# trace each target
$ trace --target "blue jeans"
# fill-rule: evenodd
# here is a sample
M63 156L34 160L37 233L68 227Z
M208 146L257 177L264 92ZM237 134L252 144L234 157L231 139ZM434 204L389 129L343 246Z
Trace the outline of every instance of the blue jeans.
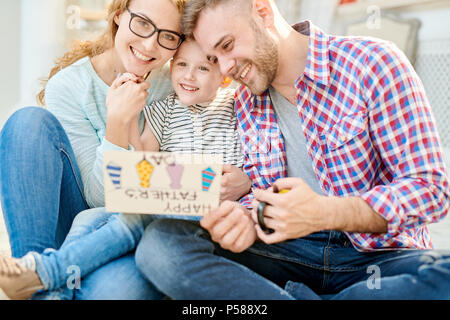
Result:
M30 251L41 252L47 248L59 248L63 242L72 224L74 217L80 212L88 208L84 199L81 178L70 143L62 127L54 116L43 108L25 108L14 113L6 123L0 135L0 191L2 208L9 237L13 257L21 257Z
M70 283L78 280L94 271L105 264L135 249L143 234L146 226L153 221L162 217L174 217L169 215L145 215L112 213L106 212L105 208L97 208L84 211L77 215L70 231L60 250L48 249L42 253L32 252L27 254L33 257L36 263L36 270L46 291L54 291L61 288L70 287ZM184 219L196 219L191 216Z
M401 250L363 253L355 250L344 233L333 231L319 232L306 237L271 245L258 242L244 252L237 254L223 249L211 240L208 233L196 223L182 221L161 219L152 223L147 227L136 252L137 267L161 291L175 299L323 299L450 299L450 252L427 250ZM151 259L156 253L160 259Z
M153 216L137 215L126 215L106 212L104 208L97 208L84 211L77 215L66 239L59 250L46 250L41 254L34 252L28 253L35 258L37 271L46 291L35 295L34 299L57 299L61 300L70 299L76 294L78 289L84 286L84 282L81 278L96 270L105 264L134 250L143 233L145 226L153 220ZM165 297L149 283L145 286L153 295L148 299L160 299ZM105 285L117 281L116 276L122 276L118 274L105 281ZM140 291L140 283L136 288L130 287L129 290ZM124 269L119 264L117 268ZM127 259L133 258L131 254Z
M9 236L13 256L20 257L31 251L41 253L48 248L60 248L68 233L77 214L88 208L84 199L81 178L70 143L59 121L49 112L42 108L31 107L19 110L11 116L0 133L0 192L2 208ZM113 261L91 273L83 280L81 288L63 297L78 299L154 299L162 295L140 275L135 265L133 252Z
M42 253L30 252L36 262L36 270L46 291L52 291L63 287L69 284L70 280L74 281L89 274L105 264L135 249L143 233L145 226L152 221L153 216L137 215L125 215L106 212L104 208L96 208L81 212L75 218L71 229L63 245L57 250L46 250Z

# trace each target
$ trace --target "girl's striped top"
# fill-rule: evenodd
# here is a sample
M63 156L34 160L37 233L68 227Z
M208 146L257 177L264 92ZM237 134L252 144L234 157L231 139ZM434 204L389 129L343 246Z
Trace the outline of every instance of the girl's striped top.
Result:
M177 98L175 93L170 94L167 98L161 101L156 101L144 108L144 113L147 121L160 145L160 151L165 152L170 152L200 154L219 154L223 155L223 163L242 167L243 161L243 155L240 140L236 128L236 116L234 108L234 89L227 89L225 90L219 90L217 96L211 103L188 106L183 105Z

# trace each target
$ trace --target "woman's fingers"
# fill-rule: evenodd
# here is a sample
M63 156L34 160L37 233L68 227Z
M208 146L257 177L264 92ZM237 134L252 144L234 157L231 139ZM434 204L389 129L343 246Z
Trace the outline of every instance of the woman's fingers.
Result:
M111 87L115 89L119 87L125 83L129 81L132 81L136 83L140 83L143 82L143 79L133 74L129 73L125 73L123 74L119 74L118 76L113 82L111 86Z

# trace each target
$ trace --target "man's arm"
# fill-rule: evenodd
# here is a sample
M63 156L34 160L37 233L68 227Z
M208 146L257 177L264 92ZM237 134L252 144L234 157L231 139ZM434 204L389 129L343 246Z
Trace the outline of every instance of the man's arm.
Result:
M385 233L388 231L387 222L381 215L371 208L367 202L358 197L348 197L344 198L336 197L328 197L324 202L324 206L328 216L329 216L328 227L325 229L362 233Z
M272 189L264 190L254 190L255 200L253 204L252 218L257 225L258 220L256 210L259 202L263 201L267 203L264 220L267 227L276 231L271 234L266 234L256 225L258 238L269 244L304 237L312 233L324 230L334 230L365 233L385 233L387 229L387 221L377 213L363 200L357 197L335 197L323 196L316 193L300 178L284 178L274 182L279 189L289 189L288 193L281 194L273 193Z
M446 215L450 206L450 190L443 159L442 149L431 107L420 79L403 53L394 44L387 43L374 47L365 64L366 68L363 78L364 96L367 106L372 142L387 172L392 176L387 183L376 183L370 190L358 196L388 221L388 234L393 235L403 232L405 229L416 228L438 221Z

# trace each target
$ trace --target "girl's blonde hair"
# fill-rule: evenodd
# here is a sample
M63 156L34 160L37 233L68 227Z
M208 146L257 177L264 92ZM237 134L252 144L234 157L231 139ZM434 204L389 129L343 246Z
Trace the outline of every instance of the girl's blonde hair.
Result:
M113 0L108 9L107 20L107 27L104 33L99 38L94 41L76 42L73 47L72 50L66 53L55 61L55 65L50 72L48 78L42 80L43 88L37 95L37 101L41 106L45 105L45 88L49 80L56 74L63 69L71 65L77 61L87 56L92 57L101 54L114 46L114 42L118 27L113 18L125 11L127 7L133 0ZM187 0L169 0L175 5L181 14Z

